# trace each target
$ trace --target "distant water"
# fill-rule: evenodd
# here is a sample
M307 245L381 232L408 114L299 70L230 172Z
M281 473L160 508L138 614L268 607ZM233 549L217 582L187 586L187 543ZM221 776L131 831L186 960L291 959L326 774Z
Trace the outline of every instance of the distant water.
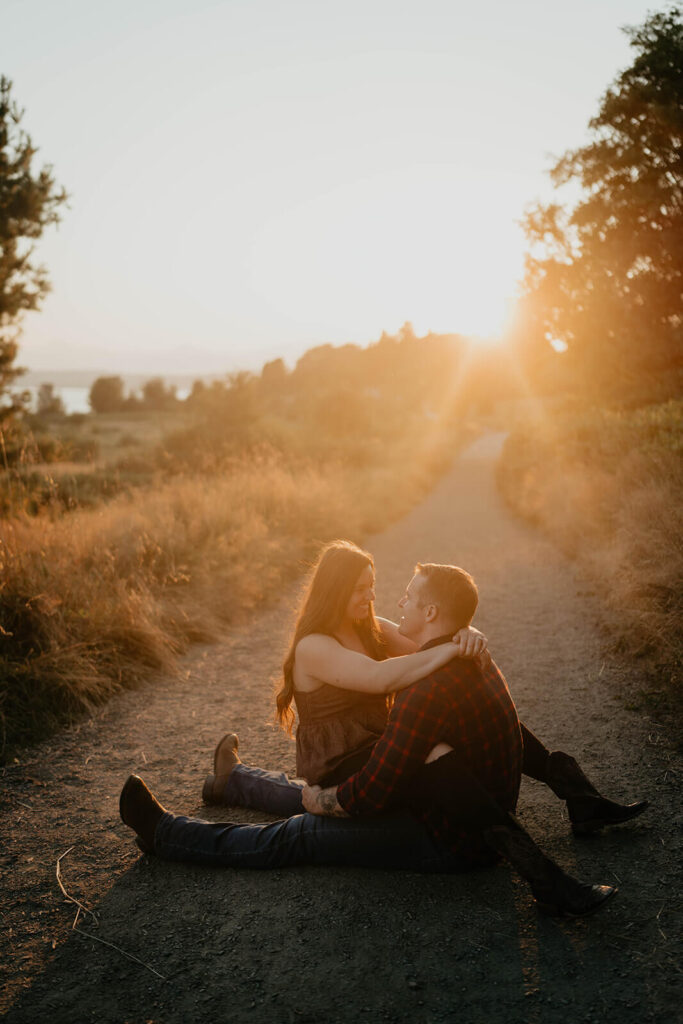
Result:
M89 399L90 387L66 386L54 386L54 395L61 397L66 414L81 413L91 413ZM36 410L39 387L34 385L27 385L20 390L30 391L32 398L32 409ZM179 400L184 400L190 392L190 388L178 388L176 393Z
M66 414L80 413L88 413L91 411L88 399L90 390L89 387L55 387L54 388L54 394L62 399ZM39 386L28 385L21 389L30 392L32 396L32 409L35 410L37 406L37 398L39 390Z

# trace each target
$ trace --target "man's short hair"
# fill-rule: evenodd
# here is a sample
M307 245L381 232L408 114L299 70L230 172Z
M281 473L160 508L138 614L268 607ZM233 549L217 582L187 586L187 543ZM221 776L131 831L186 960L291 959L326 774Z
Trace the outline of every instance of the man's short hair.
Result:
M420 596L421 604L434 604L438 606L445 618L449 619L454 631L470 624L478 604L478 589L471 575L459 567L430 563L416 563L415 573L420 575L423 582Z

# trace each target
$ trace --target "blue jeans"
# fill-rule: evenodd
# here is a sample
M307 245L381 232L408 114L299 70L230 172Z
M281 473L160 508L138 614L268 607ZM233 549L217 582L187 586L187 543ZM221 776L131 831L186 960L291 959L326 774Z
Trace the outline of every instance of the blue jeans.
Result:
M252 808L284 818L303 813L303 806L301 796L303 784L290 781L286 774L248 766L241 763L233 767L223 792L223 803L229 806L239 806Z
M155 837L155 853L163 859L222 867L266 869L305 864L338 865L432 872L458 872L472 866L444 846L433 840L425 827L405 811L376 818L336 818L313 815L306 813L266 825L211 823L167 813L158 822Z

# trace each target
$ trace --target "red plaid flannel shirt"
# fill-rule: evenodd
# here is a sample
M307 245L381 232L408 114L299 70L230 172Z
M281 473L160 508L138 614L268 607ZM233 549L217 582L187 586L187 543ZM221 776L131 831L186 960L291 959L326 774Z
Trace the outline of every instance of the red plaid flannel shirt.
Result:
M455 658L448 664L397 695L384 732L365 766L337 788L337 800L351 816L373 816L401 802L401 791L423 764L430 750L439 742L446 742L459 752L465 765L505 810L515 811L521 778L522 742L518 716L504 677L493 662L483 671L475 661ZM453 845L458 826L448 822L440 812L426 806L421 817L435 838L444 839L450 834L449 845ZM434 646L445 638L440 638L424 646Z

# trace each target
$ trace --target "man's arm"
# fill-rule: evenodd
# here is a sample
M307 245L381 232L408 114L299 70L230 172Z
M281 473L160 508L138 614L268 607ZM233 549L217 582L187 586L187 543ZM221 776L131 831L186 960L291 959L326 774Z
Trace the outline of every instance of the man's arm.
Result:
M446 722L452 699L447 696L456 680L449 669L444 669L400 694L391 712L385 731L376 744L366 766L336 788L336 803L352 816L370 816L382 813L390 803L401 786L407 784L424 763L432 748L446 737Z
M305 786L302 792L302 800L305 810L313 814L329 816L348 817L348 813L342 808L337 799L337 787L331 787L323 790L320 786Z
M383 812L398 787L409 780L426 761L429 753L442 738L444 703L440 688L433 680L427 680L400 695L395 704L384 732L364 768L339 786L322 789L318 786L305 787L302 794L304 809L310 813L328 816L372 815Z

